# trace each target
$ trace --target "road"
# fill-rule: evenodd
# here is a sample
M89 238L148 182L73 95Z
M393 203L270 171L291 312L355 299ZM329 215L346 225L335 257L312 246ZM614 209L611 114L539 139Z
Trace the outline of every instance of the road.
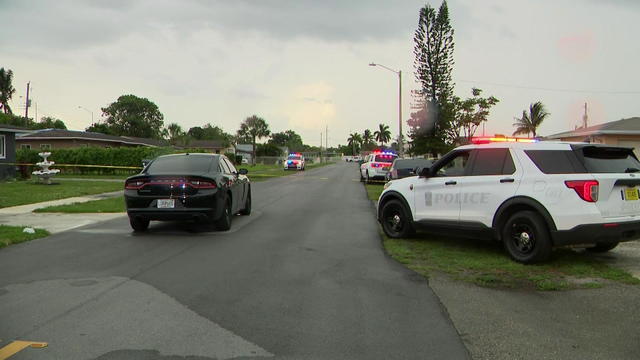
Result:
M72 230L0 250L0 347L14 340L42 341L50 344L44 349L24 349L10 359L63 359L67 360L164 359L468 359L469 355L443 307L426 282L384 254L371 204L359 182L354 164L340 163L252 185L254 213L248 217L235 217L231 232L216 232L206 226L174 223L152 223L150 232L140 235L132 233L124 217Z

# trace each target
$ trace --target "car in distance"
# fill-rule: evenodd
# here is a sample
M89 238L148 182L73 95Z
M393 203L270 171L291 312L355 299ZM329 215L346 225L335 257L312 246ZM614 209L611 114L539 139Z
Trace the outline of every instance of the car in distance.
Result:
M392 164L390 169L385 178L387 182L391 180L405 178L405 177L417 175L416 169L428 168L432 165L432 161L427 159L420 158L412 159L406 159L396 158Z
M492 238L502 242L505 249L515 261L526 263L540 262L549 258L553 248L562 246L583 247L592 252L606 252L617 246L619 242L640 239L640 163L630 148L584 143L550 142L537 142L533 139L499 138L495 139L476 139L473 144L458 147L416 176L388 182L379 199L377 215L385 233L392 238L405 237L418 228L434 233Z
M284 163L284 170L299 170L304 171L305 169L305 160L304 156L300 153L290 153Z
M161 156L150 162L141 173L128 178L125 182L124 198L131 226L135 232L146 231L151 220L167 221L180 220L197 220L211 222L220 230L230 230L233 215L237 213L248 216L251 212L251 189L246 169L237 170L226 156L217 154L187 153Z
M393 162L397 157L397 154L390 151L375 151L365 157L364 161L360 166L360 180L369 183L373 180L384 180Z

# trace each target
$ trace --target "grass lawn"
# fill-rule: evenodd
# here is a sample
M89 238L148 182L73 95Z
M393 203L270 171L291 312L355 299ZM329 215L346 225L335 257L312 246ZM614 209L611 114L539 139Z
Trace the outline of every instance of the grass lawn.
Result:
M554 251L551 260L543 264L531 265L524 265L511 260L500 244L491 241L473 240L431 236L420 234L408 239L391 239L383 235L383 244L385 249L394 259L426 277L434 273L445 273L456 279L487 287L510 288L521 288L543 290L560 290L578 288L594 288L603 286L603 279L629 284L640 285L640 281L625 271L608 265L586 253L573 251L568 249L558 249ZM379 185L366 185L369 198L376 202L383 187Z
M86 202L55 206L48 207L35 210L34 212L45 212L68 213L117 213L126 211L124 200L125 199L121 196L116 197Z
M61 179L53 181L57 184L51 185L46 185L30 181L0 182L0 208L28 204L71 197L115 191L123 189L123 184L116 182L105 182L93 181L89 182L73 181L66 181Z
M27 241L47 236L50 234L45 230L39 229L35 229L36 232L33 234L24 233L23 231L24 227L16 226L12 226L0 225L0 248L5 247L9 245Z
M129 177L138 173L138 172L127 175L121 174L104 175L106 174L57 174L54 180L59 178L62 179L68 178L81 179L113 179L124 180Z

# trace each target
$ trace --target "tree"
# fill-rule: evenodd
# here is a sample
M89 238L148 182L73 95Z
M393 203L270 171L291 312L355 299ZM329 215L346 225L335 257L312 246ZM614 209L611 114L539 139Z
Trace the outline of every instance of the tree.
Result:
M12 84L13 74L12 70L5 70L4 68L0 68L0 107L5 114L12 114L12 111L8 103L11 99L14 93L15 93L15 89Z
M356 132L351 134L350 135L348 139L347 138L348 145L352 150L352 155L356 155L360 148L361 143L362 144L363 140L360 134Z
M446 148L446 139L444 134L451 125L454 117L453 107L451 101L454 86L451 74L454 62L453 58L454 44L453 36L454 31L450 24L447 2L444 0L437 12L428 4L420 9L418 26L414 38L414 51L415 59L414 63L416 79L421 85L420 96L424 97L424 105L426 109L423 113L425 117L418 119L424 122L416 128L422 131L418 133L414 132L411 137L413 142L418 142L422 144L431 144L439 148Z
M370 150L375 146L373 133L369 129L365 129L362 135L363 148L367 150Z
M99 123L97 122L86 128L85 127L85 131L90 132L100 133L108 135L116 135L116 134L112 132L112 128L108 125L105 123Z
M538 102L530 104L529 113L524 110L521 118L515 118L516 122L512 125L516 127L516 129L513 133L513 135L526 134L532 134L535 138L537 134L537 129L545 119L550 113L546 111L545 107L539 100Z
M278 145L271 143L268 143L264 144L258 144L256 148L256 155L259 156L280 156L282 155L282 151Z
M233 142L232 135L225 132L223 129L216 125L212 125L208 123L202 127L198 127L200 126L190 128L187 133L191 138L198 140L215 140L223 142L224 146L228 146L229 144Z
M267 143L273 144L279 146L284 146L288 147L289 151L299 151L303 150L304 146L301 136L292 130L287 130L287 131L276 133L271 134L270 139Z
M385 143L389 142L391 138L391 134L388 125L380 124L379 125L379 129L374 132L374 136L376 140L376 141L380 142L383 147Z
M128 136L161 139L163 135L164 118L157 105L151 101L145 98L140 98L134 95L123 95L118 98L117 101L104 108L101 109L106 119L104 123L106 127L92 125L89 129L108 129L108 133L120 136Z
M252 146L252 161L255 166L256 150L256 140L265 137L269 136L270 132L268 125L264 119L259 117L256 115L252 115L244 120L241 124L240 128L237 133L239 138L244 139L250 139Z
M170 123L167 127L169 141L172 145L176 145L179 142L183 142L185 139L186 133L182 130L181 126L176 123Z
M47 116L40 118L40 122L35 124L35 127L39 129L64 129L66 130L67 128L65 124L62 120L53 117Z
M497 104L499 100L492 96L485 98L481 97L482 90L477 88L472 88L472 97L463 100L458 97L454 97L452 102L454 107L455 113L454 121L449 129L447 137L450 143L467 143L471 137L473 137L477 129L482 123L487 121L490 108Z

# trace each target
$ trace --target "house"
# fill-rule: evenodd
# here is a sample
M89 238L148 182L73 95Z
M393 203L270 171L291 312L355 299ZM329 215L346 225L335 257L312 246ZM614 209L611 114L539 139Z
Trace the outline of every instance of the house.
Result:
M250 165L252 163L253 149L253 145L251 144L237 144L235 148L236 150L235 152L236 156L242 156L243 161L243 163L245 159Z
M0 124L0 179L10 178L15 176L16 151L15 140L16 134L26 133L30 131L28 130L9 125L4 125Z
M202 149L207 150L213 153L219 154L229 152L233 152L233 148L226 147L223 141L218 140L191 140L186 143L179 144L174 147L181 149Z
M632 117L634 118L623 119L573 130L551 135L544 138L547 140L557 140L575 142L585 142L621 146L634 148L635 155L640 157L640 117Z
M27 134L16 137L16 147L29 149L42 150L46 150L66 148L91 147L123 147L146 146L152 147L167 146L168 144L163 140L122 136L107 135L100 133L80 131L53 129L46 129L33 131Z

